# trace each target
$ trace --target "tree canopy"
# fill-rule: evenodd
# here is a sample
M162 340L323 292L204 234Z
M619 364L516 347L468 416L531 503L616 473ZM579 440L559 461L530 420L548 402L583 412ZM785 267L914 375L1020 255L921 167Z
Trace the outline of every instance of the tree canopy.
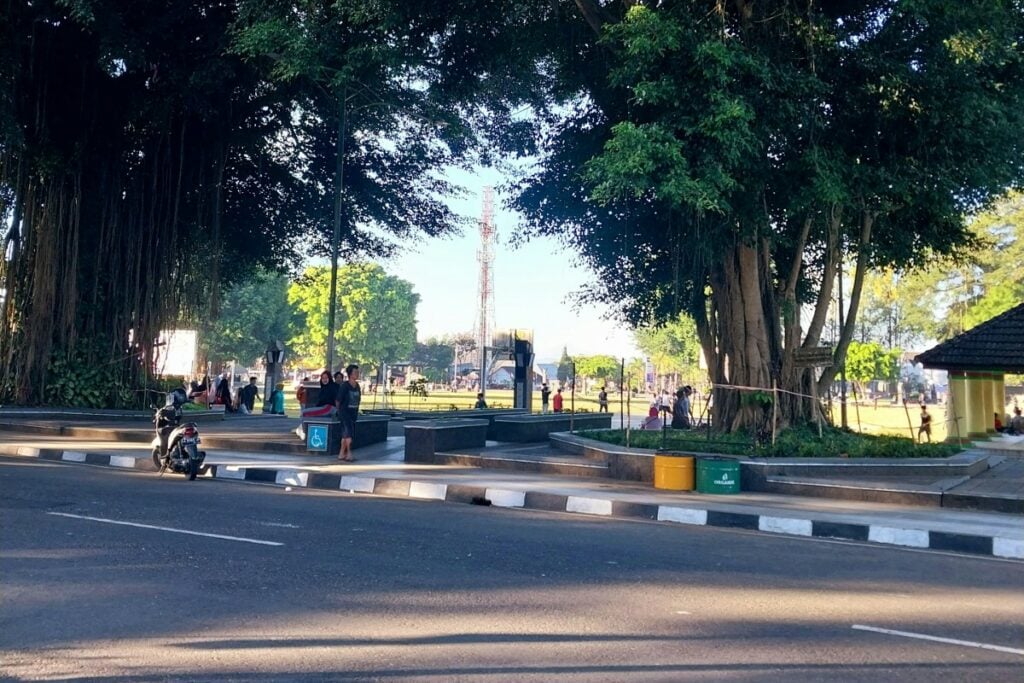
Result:
M455 356L454 345L444 340L435 338L429 338L424 343L416 342L410 358L412 363L422 368L423 374L429 381L438 383L447 381Z
M458 227L458 220L441 200L457 191L438 172L479 157L478 138L526 151L525 126L511 117L517 105L503 92L528 71L515 33L499 30L510 17L490 2L447 5L417 1L302 0L288 4L263 0L134 0L42 0L30 3L4 3L0 13L0 210L5 232L1 275L5 292L0 339L0 397L27 403L44 401L50 365L72 359L78 338L89 339L97 358L122 382L145 376L159 332L171 322L206 320L219 314L222 287L253 266L295 270L304 257L329 253L335 224L348 259L384 253L414 234L440 235ZM346 172L342 206L335 203L342 168Z
M663 325L638 328L634 335L638 347L654 364L659 374L679 373L689 377L696 377L699 372L700 343L697 336L695 324L692 319L684 315Z
M877 341L890 348L921 348L921 344L945 340L1001 313L1024 300L1024 194L1012 191L989 209L972 216L967 224L972 240L949 257L933 259L923 267L910 269L886 269L870 274L865 280L865 297L857 337L862 341Z
M834 357L838 366L855 331L865 275L869 267L922 263L971 239L963 219L1021 180L1021 127L1024 122L1024 12L1016 0L965 3L943 0L795 4L787 0L677 3L589 2L576 2L593 33L588 36L566 29L564 43L549 50L550 58L564 65L561 117L546 126L538 170L520 183L516 203L536 233L560 236L595 269L598 283L590 297L612 305L637 325L670 320L683 310L693 316L716 389L714 419L725 428L745 425L754 415L727 386L770 387L774 378L791 392L779 411L784 420L807 418L816 408L796 395L811 395L812 373L794 363L794 351L820 345L838 268L847 258L853 261L852 289ZM827 387L834 374L834 365L818 382ZM803 306L814 308L809 320L800 319Z
M249 367L263 357L269 342L277 340L288 343L300 318L288 299L289 283L287 277L279 273L256 270L248 274L249 279L240 281L225 290L219 316L206 321L199 329L199 355L216 365L235 359Z
M846 366L847 377L852 381L862 385L873 380L898 381L900 376L900 364L901 350L897 348L888 350L876 342L861 343L856 341L852 341L849 348Z
M582 377L601 381L614 380L618 379L620 372L620 361L609 355L600 354L591 356L578 356L575 358L577 375Z
M335 230L349 261L388 251L415 234L442 235L459 224L442 199L459 191L440 174L454 166L521 154L534 162L512 190L530 233L557 235L594 269L597 284L586 297L608 303L631 324L649 327L691 315L716 388L714 420L725 428L742 426L753 416L730 386L787 388L779 413L786 421L810 417L813 373L794 362L795 351L820 345L839 267L852 265L850 298L834 356L838 365L855 333L868 268L904 269L934 260L973 240L963 217L982 213L1021 178L1024 119L1024 8L1019 0L864 0L860 2L560 0L489 0L441 4L424 0L182 0L40 0L4 4L0 21L0 211L5 226L4 307L0 337L0 396L23 402L44 401L49 367L71 362L78 340L87 338L122 381L145 373L157 334L171 322L215 319L223 303L221 289L252 266L294 270L303 257L329 253ZM1018 294L998 285L987 288L987 310L996 310ZM350 347L347 352L373 361L380 349Z
M375 367L381 362L391 362L408 359L414 348L416 335L416 308L419 298L408 281L387 274L380 265L373 263L353 263L339 269L338 278L339 315L336 334L339 368L352 362ZM302 318L298 327L299 333L290 340L290 346L307 365L314 366L322 362L328 331L327 321L330 269L326 267L314 267L306 270L303 275L288 288L288 301L296 306Z

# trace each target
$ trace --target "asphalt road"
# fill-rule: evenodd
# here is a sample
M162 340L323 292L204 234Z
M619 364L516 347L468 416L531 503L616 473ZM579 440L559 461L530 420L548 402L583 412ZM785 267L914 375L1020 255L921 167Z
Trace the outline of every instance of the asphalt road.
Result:
M681 681L851 681L1021 680L1024 669L1024 563L666 524L581 519L575 516L305 491L167 476L0 457L0 673L13 679L152 680ZM938 642L858 628L854 625L974 643ZM189 535L113 522L190 530L222 537Z

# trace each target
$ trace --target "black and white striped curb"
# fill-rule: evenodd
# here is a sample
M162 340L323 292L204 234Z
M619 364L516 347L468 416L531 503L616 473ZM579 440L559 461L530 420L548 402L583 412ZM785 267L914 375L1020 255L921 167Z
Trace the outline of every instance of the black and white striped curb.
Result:
M927 550L938 550L1024 560L1024 540L988 535L977 535L875 524L828 521L803 518L623 501L612 499L429 481L325 473L289 468L244 467L220 464L210 466L204 476L225 480L255 482L297 488L335 491L530 510L572 513L601 517L649 520L687 525L743 529L777 534L868 542ZM153 469L149 458L42 448L0 446L0 454L14 455L132 469Z

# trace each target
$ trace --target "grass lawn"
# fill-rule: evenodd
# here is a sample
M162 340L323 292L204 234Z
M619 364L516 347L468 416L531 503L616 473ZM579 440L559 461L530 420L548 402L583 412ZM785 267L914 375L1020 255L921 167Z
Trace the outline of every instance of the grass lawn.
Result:
M451 392L444 390L431 391L427 397L411 396L408 391L398 390L388 399L390 407L405 410L434 410L443 411L455 409L472 409L476 400L476 393L468 391ZM490 408L511 408L513 403L513 392L509 389L489 389L486 394L486 400ZM599 405L596 393L584 395L579 392L575 398L575 406L578 411L597 412ZM631 397L628 413L636 418L646 416L651 397ZM384 405L381 392L376 395L367 393L362 396L362 409L380 408ZM298 403L290 387L286 387L285 411L289 415L299 415ZM609 394L609 410L616 415L619 409L618 394ZM536 390L533 397L533 411L539 414L541 405L540 391ZM563 392L565 410L569 410L572 403L572 396L567 392Z
M911 429L915 439L920 422L920 405L907 403L906 411L902 405L894 405L880 400L876 409L872 403L857 406L850 400L847 406L847 422L850 430L867 434L883 434L910 437ZM928 405L928 411L932 417L932 442L943 442L947 437L945 425L946 410L944 405ZM840 406L834 402L832 413L834 424L840 424ZM910 421L908 426L908 410Z
M821 456L846 452L853 458L855 453L866 452L865 457L884 457L898 451L894 457L943 457L953 451L914 448L910 441L911 431L916 439L920 410L919 406L908 404L907 408L880 401L876 408L872 402L856 406L851 400L847 407L849 430L855 434L844 434L837 429L820 442L816 430L790 430L790 436L778 439L774 453L758 453L763 455L796 456ZM411 396L407 391L397 390L389 400L389 405L397 409L446 411L453 409L472 409L477 395L469 391L452 392L441 390L430 392L427 397ZM680 433L670 431L669 449L746 454L754 454L752 441L748 435L717 436L709 444L703 432ZM932 441L941 444L945 439L945 405L928 405L932 419ZM661 448L661 432L644 432L631 429L630 446L644 448ZM512 408L513 394L512 390L492 389L487 392L488 407ZM629 414L635 418L646 416L651 397L635 396L629 401ZM575 398L576 410L596 412L598 408L597 394L579 394ZM382 408L383 395L364 394L362 401L363 409ZM286 413L291 416L299 416L298 403L289 387L286 391ZM620 405L618 393L609 395L611 413L618 414ZM620 431L608 432L607 440L622 444L626 441ZM835 424L840 424L839 403L834 403L832 413ZM534 412L540 412L540 392L536 390L533 399ZM899 437L849 441L858 433L871 437ZM694 415L699 415L705 406L698 402L694 407ZM566 410L571 406L571 395L564 392Z

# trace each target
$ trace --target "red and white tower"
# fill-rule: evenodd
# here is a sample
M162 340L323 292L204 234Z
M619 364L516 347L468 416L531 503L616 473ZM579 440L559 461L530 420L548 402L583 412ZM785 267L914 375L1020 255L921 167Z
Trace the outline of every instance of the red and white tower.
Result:
M477 259L479 267L478 294L477 298L478 308L475 328L481 380L481 387L485 385L487 370L484 366L487 356L485 348L491 345L494 328L494 284L493 273L496 232L493 213L493 187L485 187L483 197L483 211L479 225L481 244L477 254Z

